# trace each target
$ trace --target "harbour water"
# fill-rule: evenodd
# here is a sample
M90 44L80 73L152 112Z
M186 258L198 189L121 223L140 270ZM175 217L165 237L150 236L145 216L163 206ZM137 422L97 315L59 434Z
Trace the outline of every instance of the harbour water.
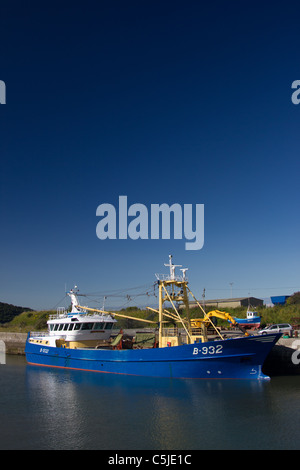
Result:
M53 369L27 365L24 357L7 355L6 364L0 365L0 381L1 385L0 400L0 449L51 449L148 450L259 449L300 449L300 376L288 377L275 377L268 381L228 380L184 380L144 378L69 370Z

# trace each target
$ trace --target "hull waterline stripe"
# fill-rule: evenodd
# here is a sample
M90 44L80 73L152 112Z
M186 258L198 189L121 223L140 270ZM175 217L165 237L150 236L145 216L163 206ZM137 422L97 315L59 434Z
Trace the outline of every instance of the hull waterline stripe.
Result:
M118 372L112 372L96 370L76 368L60 366L41 364L33 363L28 361L28 365L40 367L56 368L61 369L75 370L78 371L93 372L105 374L118 375L131 376L145 378L157 378L162 379L195 380L252 380L256 380L258 379L247 377L208 377L173 377L149 376L145 376L137 374L124 373ZM261 378L262 381L270 378L267 376Z

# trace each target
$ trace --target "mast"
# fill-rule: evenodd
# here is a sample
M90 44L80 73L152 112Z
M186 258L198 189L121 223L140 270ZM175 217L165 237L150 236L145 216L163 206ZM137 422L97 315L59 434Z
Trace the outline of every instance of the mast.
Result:
M76 285L74 288L70 290L71 291L67 293L71 299L71 312L69 313L81 313L83 312L76 307L79 305L77 294L79 291L79 290Z
M164 263L164 265L169 267L170 269L170 280L175 280L175 268L178 267L182 267L182 265L173 265L172 260L172 255L169 255L169 264Z
M162 275L156 275L159 287L159 347L163 347L163 321L162 323L164 308L164 303L167 301L171 303L175 312L174 316L177 317L177 321L181 322L187 334L187 342L191 343L191 337L189 307L187 288L188 280L187 282L186 272L188 268L181 269L183 275L179 276L175 276L175 267L182 267L182 265L174 265L172 261L172 255L169 255L169 263L164 265L170 268L170 276ZM186 324L181 317L175 305L176 302L182 302L185 306L188 323Z
M159 347L162 347L162 328L163 310L163 300L162 289L162 285L163 284L159 283Z

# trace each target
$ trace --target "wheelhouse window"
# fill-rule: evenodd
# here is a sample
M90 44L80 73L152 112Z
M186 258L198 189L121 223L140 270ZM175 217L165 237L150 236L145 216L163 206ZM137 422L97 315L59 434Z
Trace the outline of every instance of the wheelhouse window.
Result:
M93 327L93 323L86 323L88 322L82 324L82 330L91 330Z
M108 329L112 329L113 324L111 321L110 323L106 323L105 325L105 329L110 330Z
M102 322L98 322L94 324L94 328L92 329L97 330L103 330L104 328L104 323Z

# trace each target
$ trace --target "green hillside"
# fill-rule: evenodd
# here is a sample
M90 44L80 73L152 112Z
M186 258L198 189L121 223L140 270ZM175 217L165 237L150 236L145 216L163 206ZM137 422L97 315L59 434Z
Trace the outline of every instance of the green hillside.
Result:
M26 311L30 311L31 309L6 303L0 302L0 324L3 324L11 321L15 317Z
M22 307L8 306L8 304L0 304L5 306L12 307L5 311L8 313L2 317L8 319L8 321L1 321L0 331L16 331L23 332L45 330L47 327L47 321L50 314L55 314L55 311L33 311ZM288 299L286 305L270 307L263 306L256 309L257 313L262 317L262 326L274 323L278 323L287 322L300 328L300 296L298 292ZM137 307L129 307L118 312L123 315L156 321L158 320L158 315L146 309L140 309ZM118 321L115 327L124 329L133 328L155 327L155 323L148 325L145 323L130 319L115 317ZM220 309L229 313L233 316L241 318L245 318L247 309L243 307ZM191 318L201 318L203 315L199 308L195 308L190 311ZM218 319L219 326L229 327L228 323ZM205 311L213 310L213 307ZM17 309L20 309L19 314Z
M50 314L57 313L54 311L29 311L22 312L22 313L14 317L11 321L0 326L0 331L21 332L36 331L47 330L47 321Z

